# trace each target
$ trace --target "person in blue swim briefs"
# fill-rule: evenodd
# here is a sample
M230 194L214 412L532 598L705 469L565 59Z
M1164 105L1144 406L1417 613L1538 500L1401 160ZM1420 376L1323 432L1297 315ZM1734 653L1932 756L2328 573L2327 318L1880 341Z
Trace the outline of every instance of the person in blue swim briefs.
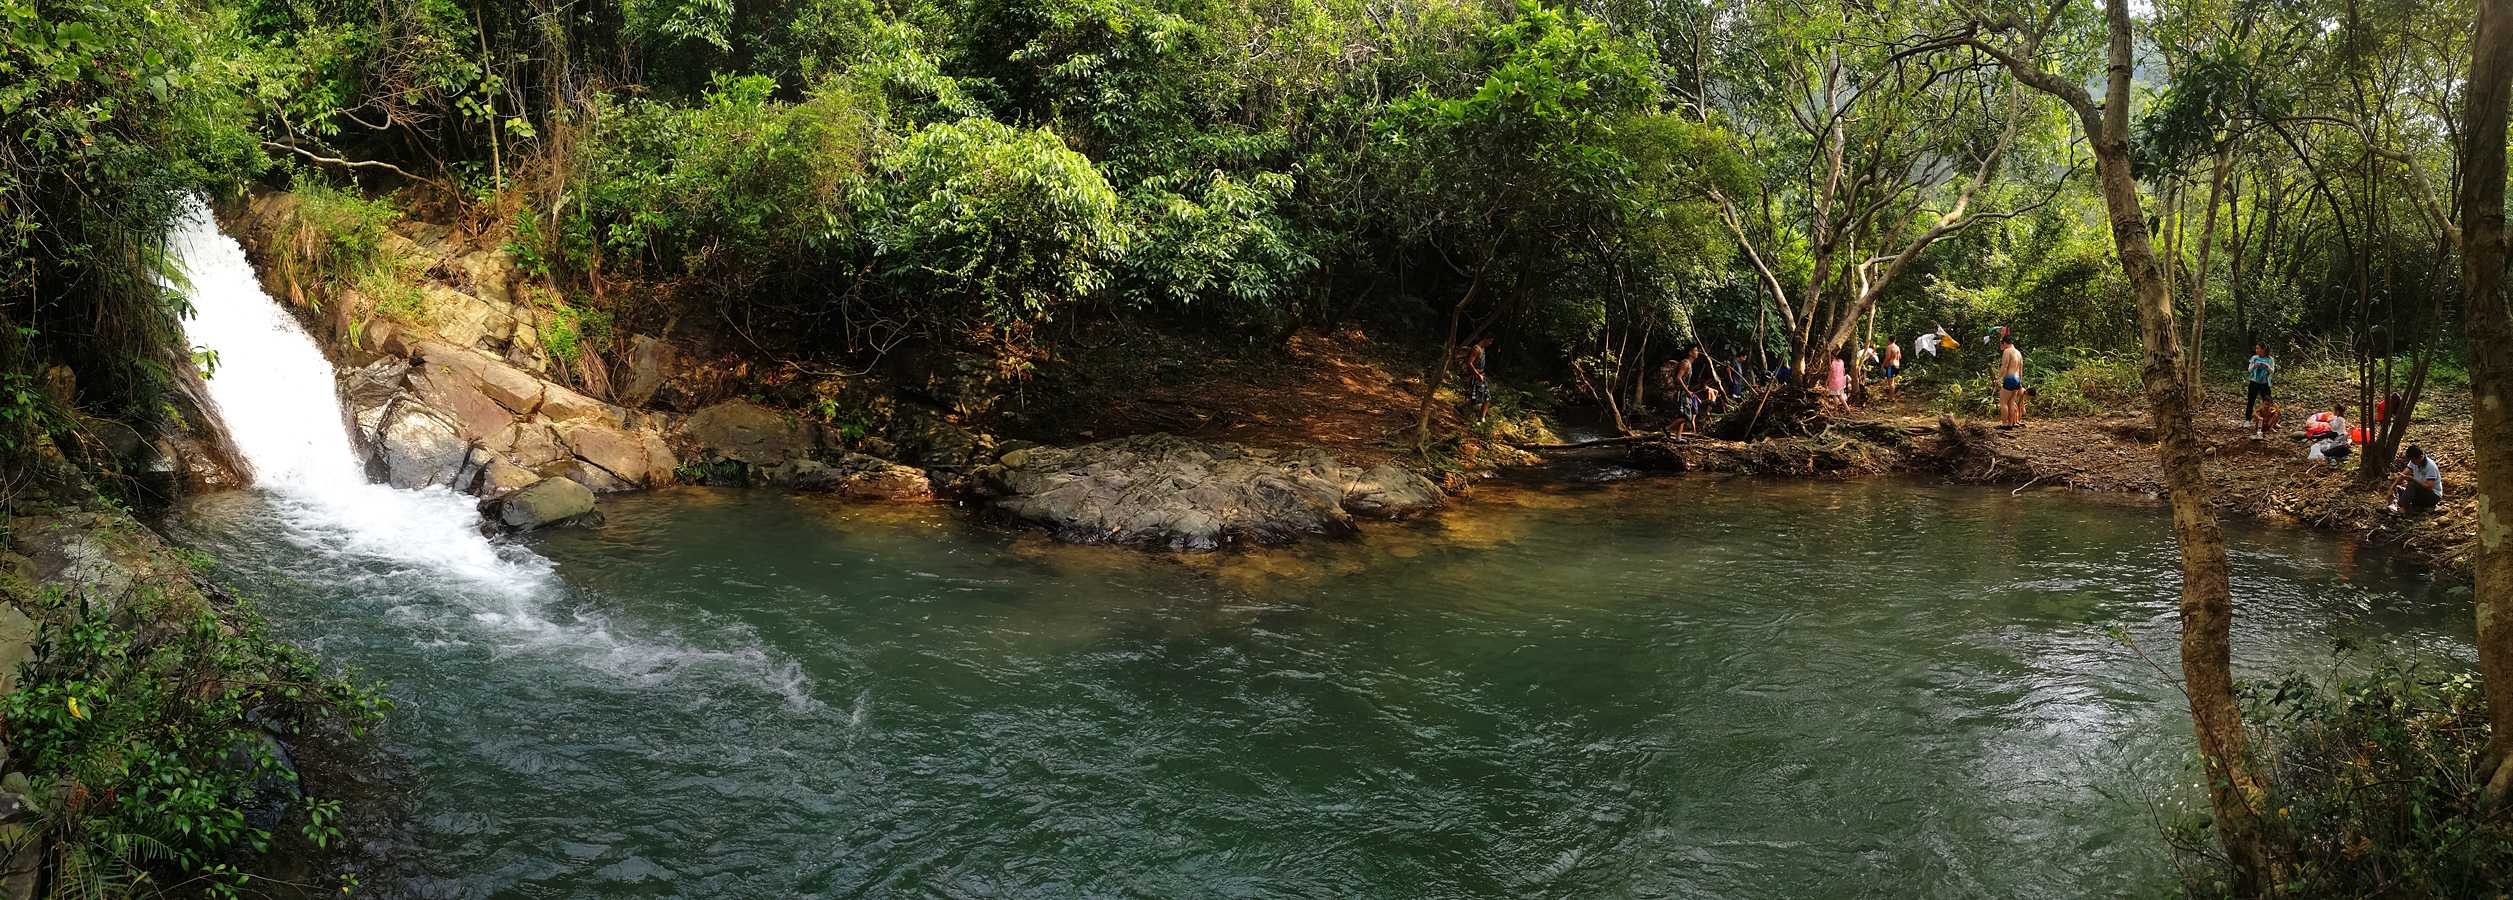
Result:
M2026 390L2022 378L2022 355L2015 346L2012 333L2000 334L2001 353L1999 406L2002 428L2012 428L2021 424Z

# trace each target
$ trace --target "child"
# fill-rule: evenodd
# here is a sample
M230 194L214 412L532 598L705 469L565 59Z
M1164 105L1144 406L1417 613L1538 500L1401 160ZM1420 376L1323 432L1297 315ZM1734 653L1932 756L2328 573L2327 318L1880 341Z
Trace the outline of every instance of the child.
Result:
M2279 407L2273 398L2264 397L2255 412L2254 417L2256 423L2255 440L2276 432L2279 416Z

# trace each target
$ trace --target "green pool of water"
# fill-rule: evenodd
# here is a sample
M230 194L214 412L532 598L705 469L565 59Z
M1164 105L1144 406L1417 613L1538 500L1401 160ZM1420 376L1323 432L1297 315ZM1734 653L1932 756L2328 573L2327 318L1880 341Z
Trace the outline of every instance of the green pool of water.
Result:
M390 681L398 705L383 742L412 765L414 823L379 847L369 892L429 898L1923 898L2114 897L2165 891L2172 871L2150 823L2154 808L2193 800L2186 713L2165 678L2097 627L2117 623L2171 666L2175 559L2162 509L1898 482L1822 483L1677 479L1581 490L1497 489L1441 517L1283 549L1186 557L1054 544L1033 533L980 525L947 506L870 506L756 492L687 489L605 499L610 524L469 550L309 520L294 503L254 492L206 498L177 516L180 539L220 557L224 578L262 601L283 635ZM2447 663L2469 656L2467 613L2416 574L2343 540L2234 521L2239 665L2251 674L2327 665L2333 637L2394 634Z

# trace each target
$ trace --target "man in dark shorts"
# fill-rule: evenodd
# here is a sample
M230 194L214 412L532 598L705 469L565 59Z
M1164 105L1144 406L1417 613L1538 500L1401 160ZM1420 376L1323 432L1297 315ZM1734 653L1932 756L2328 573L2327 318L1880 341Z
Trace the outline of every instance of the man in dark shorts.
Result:
M2021 353L2015 348L2013 335L2006 332L2002 325L2000 339L2001 349L1999 406L2001 417L2001 428L2012 428L2021 424L2025 395L2025 387L2021 376L2023 368Z
M1902 362L1902 352L1897 343L1887 340L1881 349L1881 371L1887 402L1896 402L1898 398L1898 377Z

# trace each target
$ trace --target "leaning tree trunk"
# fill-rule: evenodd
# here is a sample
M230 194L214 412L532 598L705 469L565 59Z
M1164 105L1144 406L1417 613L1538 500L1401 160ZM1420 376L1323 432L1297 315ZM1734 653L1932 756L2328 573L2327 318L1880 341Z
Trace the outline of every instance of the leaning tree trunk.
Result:
M1973 38L1962 43L1994 53L2020 81L2066 102L2079 117L2094 152L2098 176L2118 254L2138 305L2143 353L2142 377L2161 447L2164 480L2171 497L2175 533L2182 563L2180 615L2183 629L2181 655L2187 695L2219 835L2227 850L2237 896L2270 896L2280 893L2287 874L2261 812L2267 798L2244 729L2230 667L2231 599L2226 550L2201 466L2206 450L2193 419L2194 399L2188 385L2168 278L2153 248L2129 158L2128 116L2133 58L2128 0L2106 0L2109 48L2105 103L2097 105L2080 83Z
M2513 491L2513 407L2509 407L2506 387L2513 384L2513 312L2503 295L2507 249L2505 238L2506 144L2509 104L2513 104L2513 0L2483 0L2479 7L2471 70L2465 98L2461 195L2464 287L2468 305L2467 334L2473 402L2474 494L2478 512L2480 545L2473 563L2479 650L2491 735L2482 760L2488 795L2501 800L2513 785L2513 530L2492 507L2492 497Z

